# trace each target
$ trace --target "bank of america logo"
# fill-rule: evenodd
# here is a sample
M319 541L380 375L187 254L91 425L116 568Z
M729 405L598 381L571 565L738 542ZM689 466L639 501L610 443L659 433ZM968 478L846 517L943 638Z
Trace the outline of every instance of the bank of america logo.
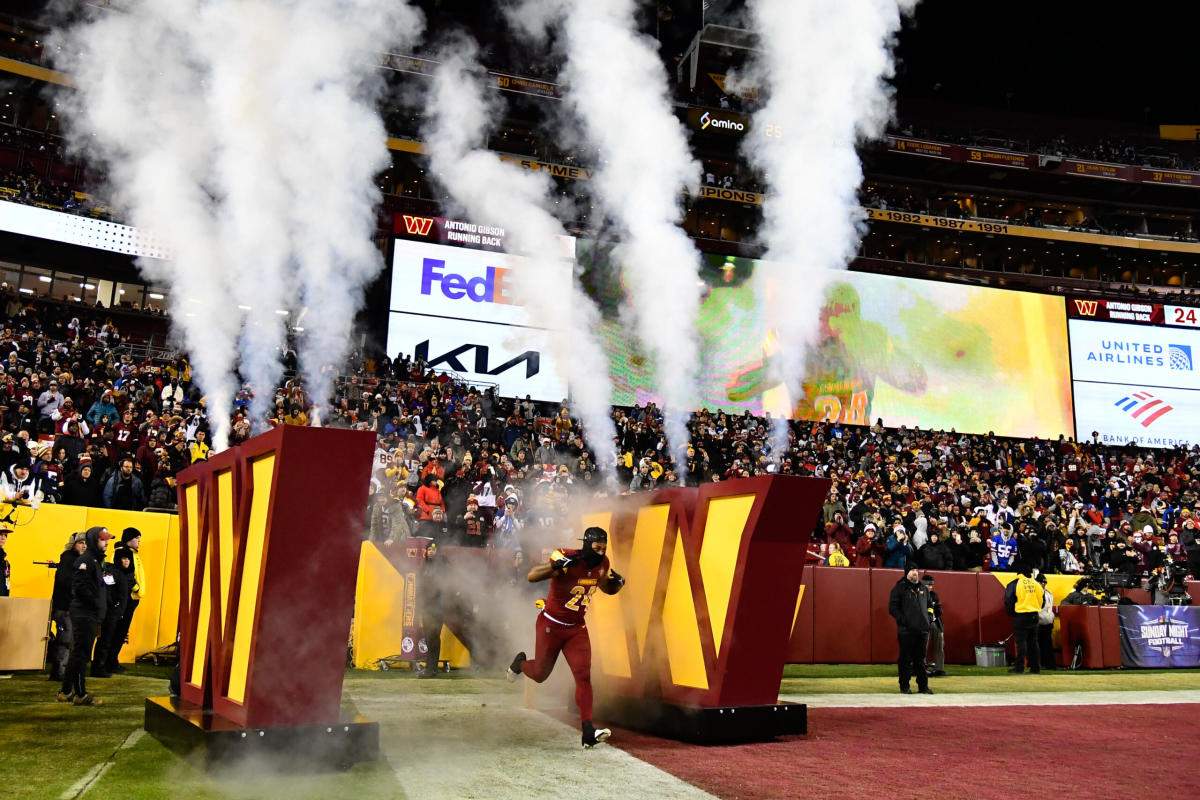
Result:
M1114 405L1120 408L1143 426L1147 428L1160 418L1173 410L1172 406L1164 404L1162 400L1147 392L1138 392L1120 399Z
M1193 371L1193 364L1191 346L1187 345L1169 344L1168 349L1169 367L1174 370L1182 370Z

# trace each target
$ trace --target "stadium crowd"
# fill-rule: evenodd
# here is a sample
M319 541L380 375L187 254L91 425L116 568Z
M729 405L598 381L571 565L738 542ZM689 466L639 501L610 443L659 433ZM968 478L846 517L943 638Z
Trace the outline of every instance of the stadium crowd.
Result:
M1050 573L1105 569L1144 576L1170 561L1190 561L1191 572L1200 576L1200 543L1196 530L1200 481L1200 449L1152 450L1090 442L1026 440L915 429L793 421L786 453L771 453L771 419L702 410L690 419L690 442L670 452L657 407L613 408L618 458L613 469L597 464L578 423L563 406L498 396L494 388L470 385L406 357L362 360L354 374L340 380L327 423L377 431L379 436L364 535L380 542L419 534L457 543L535 549L558 534L574 498L778 473L829 477L834 485L812 537L811 559L835 565L901 567L912 560L928 569L985 570L1008 568L1018 556ZM120 330L101 313L7 295L0 337L3 427L0 433L0 489L6 498L132 509L175 507L175 474L209 454L207 412L186 358L136 361L124 349ZM297 380L279 386L269 424L308 424L312 403ZM248 389L234 403L232 443L251 436Z

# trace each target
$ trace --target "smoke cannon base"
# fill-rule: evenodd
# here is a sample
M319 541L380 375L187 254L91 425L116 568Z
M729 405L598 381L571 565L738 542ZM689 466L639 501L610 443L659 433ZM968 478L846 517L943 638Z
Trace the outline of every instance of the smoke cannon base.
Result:
M807 734L807 705L795 703L725 707L684 706L638 699L620 700L614 699L599 705L596 712L596 719L632 730L688 743L704 745L733 744L768 741L780 736Z
M169 697L155 697L146 699L144 729L173 751L206 769L237 768L244 765L257 770L266 767L288 772L322 772L347 769L359 762L379 760L379 723L357 716L345 716L335 723L277 726L261 728L243 727L185 700Z

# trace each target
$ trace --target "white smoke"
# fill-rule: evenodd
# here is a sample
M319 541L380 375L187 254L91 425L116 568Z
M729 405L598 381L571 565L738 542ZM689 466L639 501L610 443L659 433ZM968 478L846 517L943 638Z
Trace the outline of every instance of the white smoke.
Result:
M696 402L695 379L700 353L695 321L701 298L699 255L680 225L682 193L699 187L700 167L691 155L682 126L671 110L665 71L656 51L657 43L637 33L633 0L533 0L516 7L512 14L518 28L532 33L558 27L566 60L564 80L568 88L565 99L587 142L600 156L590 183L603 213L617 225L621 241L613 253L623 266L637 337L654 359L657 384L664 401L667 438L681 473L686 463L680 452L687 442L687 419Z
M553 186L548 176L502 161L497 154L482 147L500 112L499 104L485 94L478 68L473 67L474 45L459 41L437 70L426 105L424 138L433 176L444 186L453 201L461 205L469 218L505 228L508 248L528 259L511 273L518 302L526 307L533 325L553 332L549 338L557 366L566 373L574 414L579 417L603 475L612 479L616 457L607 360L595 336L600 320L596 305L580 290L565 259L562 245L566 232L550 209Z
M865 226L856 193L863 177L856 146L861 140L880 137L890 117L892 93L887 81L893 74L892 47L903 15L912 11L918 0L750 0L752 26L759 39L759 52L750 69L751 82L767 95L742 146L748 159L763 174L767 187L760 238L766 246L764 270L771 283L774 302L768 302L768 327L776 333L775 352L771 356L772 382L784 385L795 407L804 374L806 352L815 339L829 271L844 269L854 257ZM773 438L777 454L787 443L787 424L780 419Z
M225 446L238 369L253 387L255 420L260 422L272 405L288 318L306 314L300 357L310 396L319 408L332 394L332 379L345 358L351 325L365 282L383 266L371 242L378 191L372 177L387 165L386 135L374 106L381 82L372 65L376 55L419 34L420 15L402 2L383 0L128 0L119 11L90 9L84 21L58 32L50 44L57 65L70 73L80 91L64 95L69 140L106 171L115 204L132 224L164 236L174 252L170 263L138 262L147 277L170 286L172 322L180 332L205 395L217 449Z

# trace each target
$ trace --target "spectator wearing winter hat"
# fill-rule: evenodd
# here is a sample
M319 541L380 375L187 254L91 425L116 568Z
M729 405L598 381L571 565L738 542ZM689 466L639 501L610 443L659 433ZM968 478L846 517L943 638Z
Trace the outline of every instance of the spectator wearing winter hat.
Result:
M77 559L88 548L84 532L78 532L71 535L60 558L55 574L51 606L51 619L54 625L54 635L50 642L48 656L50 680L59 682L63 681L72 645L72 626L69 612L73 571Z
M877 537L877 527L872 523L868 523L865 527L863 535L859 538L854 548L854 567L882 567L887 554L885 543Z
M515 495L506 495L504 503L505 513L494 521L493 545L496 550L511 550L522 551L520 535L525 523L518 517L518 507L519 501Z
M906 564L913 561L914 552L905 528L902 524L897 523L893 528L893 533L887 537L886 544L887 553L883 566L889 568L905 568Z
M427 520L432 518L433 509L438 508L445 514L445 504L440 490L438 476L430 471L423 476L420 488L416 492L415 500L420 520Z
M491 535L491 527L486 515L481 512L477 497L473 494L468 496L463 514L459 515L456 521L456 526L460 543L466 546L484 547L490 543Z
M100 705L101 701L89 694L86 687L87 666L98 629L107 611L107 590L103 570L104 557L111 535L106 528L99 526L87 529L85 536L86 551L76 559L72 569L71 599L69 608L73 637L72 649L58 698L59 702L72 702L76 705Z
M142 534L138 528L128 527L122 533L121 546L114 551L114 564L120 564L118 557L123 553L129 556L129 564L123 568L126 572L129 591L129 600L116 631L115 642L115 649L110 649L105 667L106 671L113 673L126 672L125 668L119 664L118 657L122 644L127 641L134 614L147 590L145 572L140 555L140 545L142 541Z
M80 456L76 470L68 474L64 482L61 502L66 505L94 507L104 507L103 498L103 485L99 477L95 473L91 457L85 454Z

